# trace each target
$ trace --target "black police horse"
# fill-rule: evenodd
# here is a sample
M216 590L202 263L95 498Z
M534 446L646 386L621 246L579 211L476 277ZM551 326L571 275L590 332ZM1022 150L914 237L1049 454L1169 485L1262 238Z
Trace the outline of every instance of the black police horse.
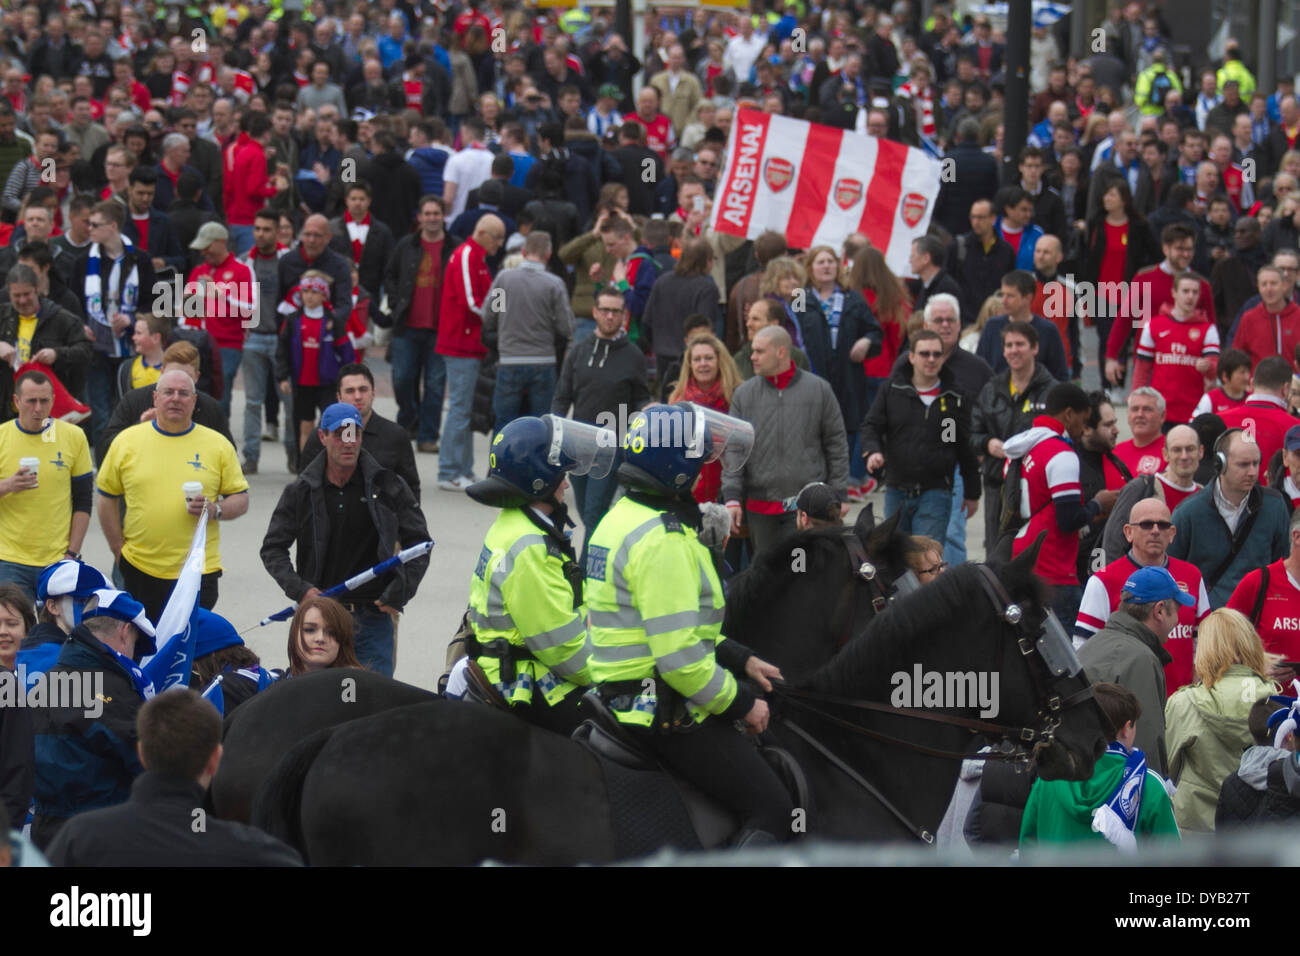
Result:
M1039 634L1045 617L1041 585L1032 573L1037 545L1001 570L992 582L979 565L963 565L891 604L826 665L799 684L796 696L777 695L768 739L794 756L806 775L812 798L791 823L815 839L889 841L925 839L936 830L954 788L961 755L989 742L1008 756L1032 757L1042 778L1086 779L1105 746L1104 721L1081 672L1069 677L1051 673L1062 652ZM277 765L255 801L253 822L295 846L315 865L460 865L492 860L524 864L602 863L616 859L617 835L604 775L595 755L579 744L487 707L441 701L402 707L319 731L301 742ZM911 675L921 673L997 672L999 714L987 720L978 717L978 707L930 708L912 715L884 707L893 697L899 674Z
M803 676L827 662L852 634L863 629L894 579L905 571L901 534L896 533L896 516L876 526L870 504L863 508L853 529L825 529L798 533L730 580L723 633L735 635L762 657L779 665L788 678ZM396 707L432 700L430 692L368 672L333 670L282 681L242 705L226 720L223 760L211 789L211 808L222 818L248 823L255 792L278 761L298 742L319 730ZM869 582L856 573L862 562L853 555L864 555L878 571ZM352 676L352 686L342 683Z

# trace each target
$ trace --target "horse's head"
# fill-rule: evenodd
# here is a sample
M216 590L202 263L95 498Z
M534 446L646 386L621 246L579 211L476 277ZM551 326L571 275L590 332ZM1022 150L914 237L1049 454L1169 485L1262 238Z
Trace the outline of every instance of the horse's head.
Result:
M1014 722L1039 733L1032 748L1039 775L1046 779L1087 780L1096 760L1106 750L1106 720L1091 693L1090 686L1063 625L1048 613L1044 586L1033 571L1044 534L1011 562L995 569L1004 593L988 597L995 605L1008 602L1000 611L1011 646L1003 651L1002 699L1009 704L999 716L1000 723Z

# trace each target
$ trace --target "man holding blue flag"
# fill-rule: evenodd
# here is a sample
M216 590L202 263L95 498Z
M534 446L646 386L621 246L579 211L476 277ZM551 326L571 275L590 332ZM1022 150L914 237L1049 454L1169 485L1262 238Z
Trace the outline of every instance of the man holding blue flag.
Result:
M1105 840L1125 852L1133 853L1147 839L1180 840L1170 798L1161 776L1147 768L1145 754L1134 745L1142 709L1136 695L1118 685L1104 682L1092 685L1097 703L1114 728L1114 738L1087 781L1051 780L1038 779L1034 784L1022 820L1020 839L1021 848L1042 844Z
M142 770L136 748L136 715L143 702L153 696L153 685L133 659L153 652L155 631L141 604L123 591L100 589L86 603L81 624L74 628L49 674L49 686L61 686L69 693L33 709L36 767L32 840L42 850L68 818L84 811L115 805L126 800L133 780Z
M351 404L335 403L323 410L318 435L325 452L304 466L297 479L285 488L273 514L261 550L262 563L291 600L299 602L347 580L404 549L428 540L426 522L413 492L400 476L384 467L362 447L364 425L358 410ZM395 668L394 618L413 597L429 563L428 552L339 596L354 619L356 654L362 666L391 677ZM290 561L289 548L296 543L296 562Z

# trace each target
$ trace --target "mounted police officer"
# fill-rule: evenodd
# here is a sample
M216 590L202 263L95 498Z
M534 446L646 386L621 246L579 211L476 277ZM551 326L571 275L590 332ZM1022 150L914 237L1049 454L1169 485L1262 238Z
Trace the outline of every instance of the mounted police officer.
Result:
M516 419L505 426L492 441L488 476L466 489L475 501L503 510L488 532L471 580L469 620L474 632L469 651L489 681L518 715L538 726L568 735L582 721L576 710L582 694L574 692L590 683L588 638L582 576L565 527L572 527L563 501L569 472L599 478L609 474L617 453L617 437L611 430L548 415Z
M725 593L708 550L698 539L701 517L690 491L705 463L727 455L726 467L740 467L753 447L754 435L751 424L691 403L649 406L630 422L618 477L625 490L593 532L588 548L586 584L592 646L590 672L600 695L625 730L638 738L668 766L736 812L742 822L733 844L787 839L791 832L791 799L752 741L736 731L735 722L743 722L749 735L762 734L770 717L767 704L734 675L746 675L768 690L780 671L721 633Z

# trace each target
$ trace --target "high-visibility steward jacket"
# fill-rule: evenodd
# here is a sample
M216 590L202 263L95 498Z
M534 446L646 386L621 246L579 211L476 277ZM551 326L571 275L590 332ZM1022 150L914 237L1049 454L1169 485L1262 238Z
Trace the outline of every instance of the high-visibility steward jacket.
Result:
M697 721L725 712L737 699L738 687L735 677L717 661L714 647L722 642L721 629L725 600L723 590L707 548L698 541L696 531L672 516L627 497L618 500L597 526L588 546L586 586L592 645L591 674L594 684L627 685L628 693L607 698L621 723L650 728L654 722L661 682L683 697L691 717Z
M540 690L549 705L555 705L575 689L591 682L588 667L590 649L584 607L574 608L574 592L562 569L566 558L560 545L543 534L521 508L504 508L488 532L471 580L469 618L479 645L491 645L498 653L484 653L475 658L489 679L511 705L530 705L535 687ZM508 648L495 642L508 642Z

